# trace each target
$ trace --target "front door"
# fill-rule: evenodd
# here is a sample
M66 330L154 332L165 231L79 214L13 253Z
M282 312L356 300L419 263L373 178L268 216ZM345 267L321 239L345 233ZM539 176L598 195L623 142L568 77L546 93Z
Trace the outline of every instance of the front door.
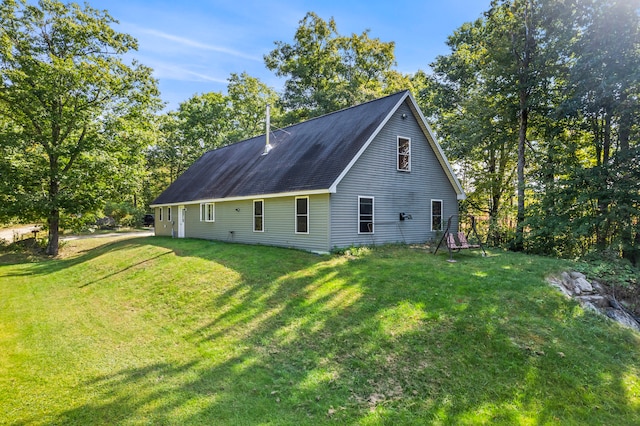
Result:
M184 238L185 236L185 228L186 210L184 206L179 206L178 209L178 238Z

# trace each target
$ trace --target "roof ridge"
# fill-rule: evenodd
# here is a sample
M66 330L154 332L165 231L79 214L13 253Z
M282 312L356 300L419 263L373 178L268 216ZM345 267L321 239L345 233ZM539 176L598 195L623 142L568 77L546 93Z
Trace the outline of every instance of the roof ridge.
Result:
M336 114L344 112L348 110L364 106L371 103L381 101L386 99L409 91L409 89L405 89L379 98L374 99L358 104L350 106L314 117L308 119L297 123L291 124L282 128L278 128L271 132L272 134L276 131L286 131L291 128ZM257 138L264 138L267 133L264 132L254 136L234 142L206 151L203 155L212 151L217 151L235 145L250 141Z

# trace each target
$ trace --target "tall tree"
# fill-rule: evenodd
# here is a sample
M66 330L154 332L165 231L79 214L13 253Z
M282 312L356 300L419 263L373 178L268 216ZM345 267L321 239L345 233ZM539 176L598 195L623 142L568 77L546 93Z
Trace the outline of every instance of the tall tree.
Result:
M376 38L370 38L367 30L359 35L344 36L339 34L333 17L327 22L314 13L310 11L301 21L294 37L294 43L276 42L276 48L264 57L267 68L275 71L277 76L286 77L285 88L281 101L289 123L320 115L375 98L397 88L397 83L403 79L392 68L395 64L394 42L383 42Z
M232 116L231 118L232 128L229 138L232 142L238 141L264 133L265 129L265 113L267 103L271 106L271 114L273 118L272 122L276 125L280 114L276 107L279 98L276 92L258 79L245 73L238 74L232 73L228 80L227 92Z
M8 163L6 181L11 182L11 202L0 206L2 216L19 216L32 220L47 219L49 236L47 254L57 255L59 247L59 226L61 212L78 214L95 209L112 187L112 173L118 173L117 154L128 147L131 140L105 137L105 123L113 117L126 117L142 120L150 108L159 106L156 83L152 78L150 69L136 63L125 64L122 54L137 47L136 41L129 35L116 32L111 26L115 21L107 12L51 0L40 0L36 6L24 1L5 0L0 7L0 113L8 123L0 148Z

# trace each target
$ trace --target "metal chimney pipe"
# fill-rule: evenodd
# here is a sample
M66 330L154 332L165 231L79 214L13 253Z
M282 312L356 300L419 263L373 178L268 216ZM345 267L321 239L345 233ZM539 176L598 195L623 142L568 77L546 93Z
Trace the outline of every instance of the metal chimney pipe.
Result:
M266 118L265 125L266 129L265 136L265 141L266 141L263 153L262 155L267 155L272 148L272 147L269 142L270 128L270 106L268 103L266 106Z

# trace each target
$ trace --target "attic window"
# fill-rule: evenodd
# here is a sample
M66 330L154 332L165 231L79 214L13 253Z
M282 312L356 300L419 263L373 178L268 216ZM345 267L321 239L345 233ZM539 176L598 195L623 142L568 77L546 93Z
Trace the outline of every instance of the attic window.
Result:
M214 222L215 220L215 203L201 203L200 206L200 221L209 222Z
M410 154L411 156L411 139L398 136L397 141L397 170L409 172L411 167Z

